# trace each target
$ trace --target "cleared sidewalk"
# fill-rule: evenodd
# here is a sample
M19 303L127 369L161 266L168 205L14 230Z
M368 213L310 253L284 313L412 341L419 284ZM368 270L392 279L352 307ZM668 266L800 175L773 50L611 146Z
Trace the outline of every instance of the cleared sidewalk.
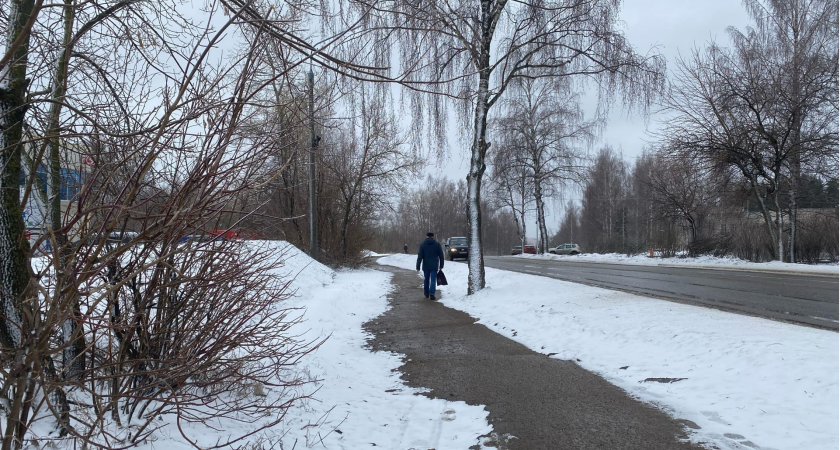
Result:
M421 283L415 272L381 266L377 269L392 272L394 291L388 296L392 309L364 326L375 338L370 341L371 349L397 352L406 355L406 362L400 369L408 386L429 388L428 396L486 406L495 435L486 437L487 443L501 449L700 449L685 441L685 426L653 407L634 399L599 376L583 369L574 362L550 358L489 330L465 313L423 298Z

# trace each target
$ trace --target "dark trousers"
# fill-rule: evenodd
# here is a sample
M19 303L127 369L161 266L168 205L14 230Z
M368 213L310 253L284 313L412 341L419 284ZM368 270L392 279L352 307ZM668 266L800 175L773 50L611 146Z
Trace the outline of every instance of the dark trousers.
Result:
M424 270L424 295L428 296L429 295L434 295L436 286L437 270L427 271Z

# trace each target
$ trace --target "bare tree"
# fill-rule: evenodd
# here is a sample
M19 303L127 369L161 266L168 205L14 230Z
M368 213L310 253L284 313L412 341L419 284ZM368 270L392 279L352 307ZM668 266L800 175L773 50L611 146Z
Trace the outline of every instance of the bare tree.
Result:
M362 249L350 245L350 231L357 235L355 242L368 243L362 237L376 212L389 204L393 193L402 190L405 178L414 176L422 164L415 150L406 145L396 126L396 120L377 98L367 98L362 88L360 103L360 114L339 134L337 142L324 144L328 150L324 160L327 180L336 191L339 250L340 260L346 262L356 259Z
M696 256L701 249L698 244L704 236L705 223L710 211L716 201L715 182L701 165L687 157L679 158L663 153L652 155L648 172L636 174L642 177L640 181L649 187L647 200L651 203L655 215L654 219L676 219L683 222L689 231L690 240L688 245L690 256Z
M733 168L739 172L747 182L765 220L768 234L777 245L774 254L777 259L783 259L783 222L780 201L785 164L788 154L782 147L769 145L755 129L755 124L765 121L774 100L767 96L769 92L757 88L763 75L759 69L750 63L753 55L760 50L755 47L742 47L734 54L713 44L703 53L695 50L690 61L679 61L676 83L668 100L669 108L678 115L669 122L664 131L670 149L677 152L684 151L703 156L707 164Z
M789 156L787 164L788 175L790 236L788 244L789 262L796 262L797 198L803 170L829 171L836 173L837 162L838 46L838 3L830 0L800 0L792 1L764 0L745 0L744 4L757 25L743 33L733 29L731 33L736 46L750 45L750 41L759 41L762 51L756 55L766 78L760 87L771 90L775 100L772 116L760 123L757 129L770 145L782 147Z
M668 105L678 116L667 127L668 140L677 147L703 157L708 165L732 167L748 183L765 221L768 235L774 243L773 256L782 262L785 258L785 205L787 201L789 239L787 249L791 261L795 261L796 209L797 191L803 169L821 171L818 166L837 168L837 2L774 2L747 1L747 7L759 26L744 33L731 28L732 50L711 43L704 51L695 50L690 58L679 62L679 69Z
M512 214L520 245L524 248L527 231L526 215L534 210L535 196L534 182L535 178L531 168L519 153L522 149L516 142L517 137L512 134L501 134L499 142L499 149L490 157L490 164L492 168L491 189L493 203L499 206L509 208Z
M627 222L625 199L626 201L628 180L626 163L621 156L609 147L604 147L600 151L588 174L587 182L584 188L580 214L581 228L581 239L589 251L600 252L625 250L627 238L626 228Z
M552 238L552 242L559 243L575 243L575 233L579 231L579 209L574 200L569 199L564 206L564 213L556 233Z
M584 146L592 141L596 128L596 122L585 122L576 95L570 91L569 80L560 78L524 79L515 81L510 99L504 101L505 113L496 126L501 136L500 141L505 143L505 151L515 159L515 166L526 168L531 179L538 227L538 253L547 253L549 240L545 216L545 198L553 195L555 191L571 183L579 182L584 169Z
M445 3L430 1L402 1L386 4L373 1L357 0L352 13L361 15L373 41L382 42L389 38L399 38L402 69L399 79L418 93L411 101L417 130L428 130L442 142L441 129L446 125L446 110L441 95L457 99L462 126L470 136L470 167L467 179L467 204L470 246L468 294L475 293L485 287L481 234L481 198L483 177L486 169L488 115L492 107L497 104L513 81L523 77L551 78L556 77L589 77L599 82L601 106L607 107L617 94L627 104L647 105L663 82L665 62L659 57L642 57L636 53L616 27L619 3L615 1L577 0L570 2L515 3L504 0L467 0ZM388 53L382 53L378 60L384 68L390 65Z

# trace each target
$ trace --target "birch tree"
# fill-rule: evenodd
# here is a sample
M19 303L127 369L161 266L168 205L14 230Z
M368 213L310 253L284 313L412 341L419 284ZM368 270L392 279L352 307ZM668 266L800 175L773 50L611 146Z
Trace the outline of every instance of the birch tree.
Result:
M526 215L534 210L534 179L533 172L517 153L521 150L514 142L509 141L510 135L501 135L499 149L491 156L490 163L492 170L491 184L492 200L496 205L510 209L520 244L524 248L527 231Z
M516 162L515 166L524 167L531 178L538 230L538 254L548 252L549 238L546 223L546 199L568 184L579 182L584 172L584 146L591 142L596 130L596 122L585 121L578 103L578 97L570 88L569 81L561 78L523 79L515 81L510 97L503 103L504 113L495 125L510 155Z
M480 208L487 153L491 145L487 138L489 114L504 96L513 81L520 78L586 77L597 81L602 114L617 96L625 104L646 107L664 81L664 60L657 56L642 56L636 53L617 27L620 2L615 0L588 0L525 2L511 2L507 0L458 0L450 3L431 0L399 0L395 1L355 0L356 10L365 15L364 25L374 32L374 41L397 38L400 43L401 81L416 90L411 104L417 130L425 123L431 135L439 138L447 118L441 95L456 99L461 125L469 144L470 164L466 179L470 245L468 293L472 294L485 287Z
M581 238L587 251L600 252L626 250L626 202L628 182L627 165L620 154L615 152L611 147L604 147L599 152L587 175L587 182L583 190L580 214Z

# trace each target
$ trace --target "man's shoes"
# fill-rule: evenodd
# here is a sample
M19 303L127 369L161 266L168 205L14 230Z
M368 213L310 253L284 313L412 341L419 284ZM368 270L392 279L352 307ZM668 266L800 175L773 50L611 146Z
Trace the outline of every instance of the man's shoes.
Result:
M435 300L435 294L434 296L433 294L429 296L430 300Z
M427 298L428 300L429 296L428 293L427 295L426 293L425 298Z

